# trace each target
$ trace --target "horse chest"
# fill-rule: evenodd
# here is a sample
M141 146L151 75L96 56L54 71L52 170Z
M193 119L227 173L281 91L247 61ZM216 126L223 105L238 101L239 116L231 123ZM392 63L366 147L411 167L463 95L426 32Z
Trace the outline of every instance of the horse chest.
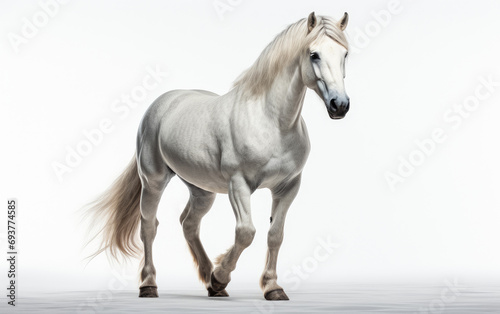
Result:
M284 137L268 133L252 137L240 142L235 153L238 161L233 170L243 173L247 179L255 186L260 188L273 186L280 183L288 178L294 177L302 171L308 156L310 146L307 134L303 133L290 134Z

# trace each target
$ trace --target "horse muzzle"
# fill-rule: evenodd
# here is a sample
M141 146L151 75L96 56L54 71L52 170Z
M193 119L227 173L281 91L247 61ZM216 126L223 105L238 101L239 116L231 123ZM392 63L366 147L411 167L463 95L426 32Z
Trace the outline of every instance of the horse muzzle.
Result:
M349 110L350 106L350 100L348 96L340 98L341 97L332 98L326 107L329 115L331 119L343 119Z

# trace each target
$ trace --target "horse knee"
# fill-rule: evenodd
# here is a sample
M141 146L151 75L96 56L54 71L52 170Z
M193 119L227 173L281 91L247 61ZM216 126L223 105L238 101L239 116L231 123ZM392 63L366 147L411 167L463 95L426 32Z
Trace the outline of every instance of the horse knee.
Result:
M236 227L236 243L241 246L246 248L246 247L250 246L253 241L256 231L254 226L252 225L241 225Z

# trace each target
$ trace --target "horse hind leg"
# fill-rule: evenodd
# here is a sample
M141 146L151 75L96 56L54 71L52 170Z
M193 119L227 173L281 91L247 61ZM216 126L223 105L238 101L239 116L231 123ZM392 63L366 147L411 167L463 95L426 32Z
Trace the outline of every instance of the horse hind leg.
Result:
M144 246L144 263L141 272L141 284L139 297L158 297L156 278L156 270L153 263L152 254L152 247L157 231L157 227L159 223L156 217L157 207L161 197L161 193L152 189L147 188L143 188L141 195L141 226L140 237Z
M200 224L203 217L210 209L215 199L216 194L203 190L185 182L190 191L190 198L180 218L183 229L184 235L195 264L197 266L199 278L207 288L209 296L228 296L227 291L216 291L210 288L210 282L213 266L202 244L199 236Z
M163 164L158 164L154 169L151 167L152 163L142 163L140 159L139 164L140 168L142 187L140 203L141 217L141 224L140 237L144 246L144 263L140 274L141 281L139 297L158 297L158 292L156 280L156 270L153 263L152 252L153 242L157 232L157 227L159 223L156 217L158 206L164 189L175 173Z

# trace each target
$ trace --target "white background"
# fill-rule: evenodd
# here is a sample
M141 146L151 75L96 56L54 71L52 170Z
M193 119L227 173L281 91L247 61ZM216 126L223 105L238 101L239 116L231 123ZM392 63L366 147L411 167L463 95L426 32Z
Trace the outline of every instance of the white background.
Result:
M16 196L18 203L20 292L63 290L107 289L114 268L126 277L124 289L137 289L136 260L127 267L110 266L103 255L86 265L82 260L91 250L82 251L87 224L81 222L80 209L106 189L127 164L134 152L136 128L147 106L162 93L177 88L201 88L224 94L238 75L252 63L279 31L313 11L338 18L346 11L351 15L347 31L353 50L347 64L346 88L351 100L351 110L343 121L330 121L320 98L308 91L303 111L313 146L304 174L301 192L290 210L278 267L284 289L304 289L317 283L416 281L423 279L438 283L449 281L500 280L500 250L499 143L500 87L496 87L459 125L446 120L443 115L473 96L482 79L500 80L499 1L399 1L398 12L379 23L373 14L388 9L388 1L234 1L231 10L218 13L213 4L227 1L72 1L62 5L33 38L18 46L18 53L9 40L9 34L20 34L26 19L30 20L42 10L36 1L2 1L0 7L0 87L1 165L0 200ZM153 250L160 289L200 288L178 221L189 194L179 179L174 179L166 190L159 209L160 226ZM256 289L264 263L271 194L263 189L253 196L253 219L258 231L253 244L241 257L231 285ZM202 222L202 240L211 258L225 251L233 241L234 218L226 195L219 195L213 209ZM114 129L60 181L52 168L54 162L64 163L68 150L85 140L82 131L97 128L102 118L113 121ZM417 142L428 138L439 127L447 136L414 171L392 190L386 180L387 171L398 175L399 157L407 159L418 150ZM149 69L157 66L168 75L125 117L111 109L112 104L141 84ZM324 260L313 262L319 239L331 239L340 246ZM5 248L6 208L0 218L1 246ZM295 264L303 269L303 279L291 273ZM3 257L1 278L7 264Z

